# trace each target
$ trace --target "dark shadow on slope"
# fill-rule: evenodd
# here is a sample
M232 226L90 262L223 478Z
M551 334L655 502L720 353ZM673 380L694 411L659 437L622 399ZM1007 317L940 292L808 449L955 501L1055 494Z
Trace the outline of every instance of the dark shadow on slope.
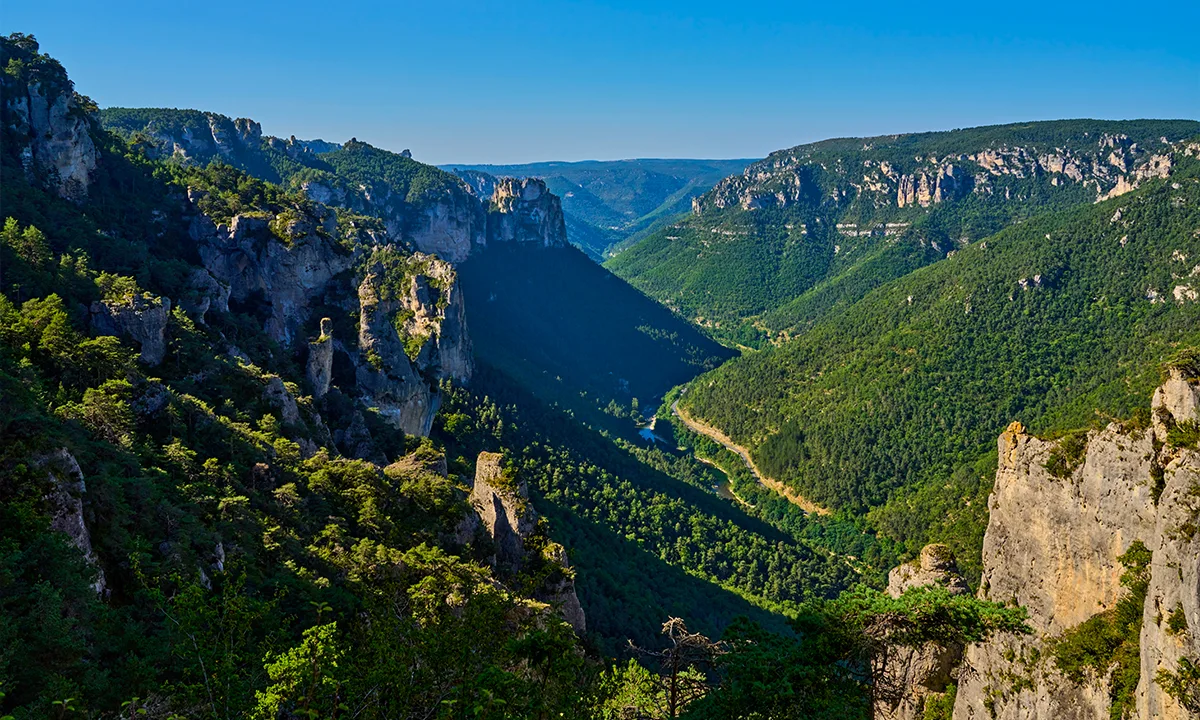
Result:
M587 616L589 632L606 655L621 656L627 649L623 641L628 639L643 647L656 647L662 642L661 625L671 616L685 618L689 628L717 638L735 617L746 616L774 632L791 633L785 617L756 606L738 595L668 564L602 525L583 518L563 507L535 498L534 505L550 522L552 537L571 549L570 558L576 573L576 590Z
M465 293L469 327L479 358L502 369L540 398L590 412L613 401L628 407L636 397L644 408L656 403L667 390L719 365L735 354L589 259L575 248L519 248L495 247L474 256L458 268Z

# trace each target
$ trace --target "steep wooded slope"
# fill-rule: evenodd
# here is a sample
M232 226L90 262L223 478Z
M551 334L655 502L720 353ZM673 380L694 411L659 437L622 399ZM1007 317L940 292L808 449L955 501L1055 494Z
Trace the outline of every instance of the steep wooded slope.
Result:
M960 249L954 256L877 289L784 345L741 357L693 382L680 405L750 448L760 468L818 502L859 512L888 503L875 517L880 527L899 537L924 539L929 530L953 543L975 543L976 549L959 556L977 558L989 475L989 439L1018 416L1039 433L1086 424L1095 414L1128 417L1153 387L1154 377L1143 370L1161 363L1176 345L1197 334L1200 248L1200 192L1196 156L1200 146L1190 142L1175 150L1176 173L1116 200L1035 218Z
M1170 144L1200 132L1200 123L1189 121L1106 121L1068 120L894 136L830 140L780 151L725 180L695 201L693 216L660 230L608 262L608 267L642 290L728 340L752 345L805 330L814 322L849 305L875 287L942 258L954 250L1040 212L1062 209L1127 190L1145 178L1165 174L1170 168Z

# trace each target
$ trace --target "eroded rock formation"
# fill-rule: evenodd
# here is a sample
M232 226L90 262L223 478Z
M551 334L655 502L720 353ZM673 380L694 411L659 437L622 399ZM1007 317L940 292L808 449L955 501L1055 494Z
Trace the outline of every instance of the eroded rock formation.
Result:
M329 240L337 231L335 213L317 204L310 215L296 213L288 220L247 215L235 215L229 225L215 223L206 215L198 213L193 216L190 231L204 265L214 278L229 287L229 300L244 303L260 296L271 311L264 329L272 339L285 345L291 344L299 328L307 318L309 304L336 275L352 267L352 256Z
M543 180L535 178L502 178L497 181L491 198L488 215L487 238L489 243L506 243L539 244L544 247L563 247L567 245L565 222L559 198L549 192Z
M1121 583L1121 556L1138 540L1153 553L1140 638L1141 674L1136 697L1136 718L1147 720L1193 717L1158 682L1159 672L1176 672L1180 659L1200 659L1200 643L1190 631L1178 632L1171 627L1197 627L1200 617L1200 548L1194 528L1200 519L1200 452L1170 445L1170 428L1196 421L1199 396L1193 378L1176 368L1153 398L1154 428L1140 429L1113 424L1088 434L1085 447L1073 454L1061 441L1043 440L1029 435L1016 422L998 439L999 461L983 555L984 570L980 594L990 600L1019 603L1029 609L1032 637L1001 636L967 650L954 713L955 720L1103 720L1109 718L1113 680L1110 672L1075 682L1062 673L1050 653L1055 639L1100 613L1111 610L1128 591Z
M155 366L162 362L166 352L166 328L171 305L169 300L164 298L151 298L137 295L120 302L95 301L90 305L90 322L93 332L98 335L112 335L134 340L140 348L140 360L150 366Z
M28 35L15 40L13 50L27 54L20 69L21 77L5 74L0 77L0 104L7 141L13 142L26 175L31 182L46 187L65 199L81 201L87 197L92 175L97 166L98 152L90 134L91 124L86 107L91 103L77 94L62 67L57 62L39 54L38 44Z
M529 571L541 580L534 593L537 599L557 609L561 616L579 633L586 632L586 619L575 589L574 574L570 567L565 550L560 544L548 540L529 501L527 485L516 473L504 467L503 454L484 452L477 457L474 485L469 499L474 512L459 527L460 541L468 539L474 533L475 517L494 554L491 563L503 576L522 571Z

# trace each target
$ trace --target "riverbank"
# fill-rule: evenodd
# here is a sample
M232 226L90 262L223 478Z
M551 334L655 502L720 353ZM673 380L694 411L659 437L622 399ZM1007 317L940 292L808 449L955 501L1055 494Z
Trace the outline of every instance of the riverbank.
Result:
M830 515L831 511L796 493L778 480L768 477L760 471L753 461L747 449L735 443L721 431L703 422L690 417L680 409L677 401L671 405L672 414L691 430L709 438L741 457L746 466L760 484L778 494L806 512L821 515Z

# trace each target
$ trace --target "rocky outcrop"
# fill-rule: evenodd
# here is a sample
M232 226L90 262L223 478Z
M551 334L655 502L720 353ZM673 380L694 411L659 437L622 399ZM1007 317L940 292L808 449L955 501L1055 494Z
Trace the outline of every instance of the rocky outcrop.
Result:
M4 151L16 153L29 181L46 187L65 199L81 201L87 197L93 171L97 165L98 153L91 136L91 124L87 107L90 103L75 93L65 71L59 63L39 53L39 46L31 36L16 35L5 39L0 55L11 70L19 65L19 75L4 74L0 81L0 106L6 137L13 145Z
M924 704L933 694L944 693L957 676L956 671L961 661L964 648L960 646L945 646L929 643L919 649L899 648L889 660L888 673L880 685L884 689L876 703L876 717L894 720L917 720L922 717ZM944 587L953 594L969 594L969 586L959 572L955 556L946 545L935 544L924 547L916 560L894 568L889 574L887 592L893 597L898 597L911 588L930 586Z
M302 140L263 136L261 126L253 120L200 111L159 109L148 111L108 108L99 114L106 127L129 138L135 136L149 156L202 165L218 158L262 179L288 185L291 170L281 170L276 156L280 153L311 170L299 187L307 197L322 205L335 206L380 219L390 241L458 264L491 243L520 243L554 247L567 245L565 223L560 200L548 191L543 180L500 178L464 170L459 176L413 161L409 152L392 153L353 139L340 146L320 140ZM331 163L319 155L339 151L338 162Z
M435 257L416 252L407 262L410 272L404 279L398 298L402 320L397 329L408 346L411 359L422 373L435 379L452 379L466 383L470 378L473 367L473 349L466 327L465 306L456 271L450 264Z
M450 264L435 257L419 253L406 257L391 253L370 265L359 287L359 357L356 373L359 389L368 405L379 408L382 415L407 433L427 435L439 403L438 382L445 379L468 382L473 369L473 351L466 327L465 310L456 272Z
M336 215L320 204L307 211L293 210L289 216L267 217L246 214L235 216L228 225L214 223L208 216L198 213L192 217L190 232L205 266L212 277L229 288L229 300L243 304L257 298L269 308L270 316L263 329L272 339L284 345L291 345L296 333L307 318L309 304L335 276L351 267L352 256L329 239L337 236ZM196 200L199 195L193 191L188 194Z
M312 389L315 398L320 399L328 393L332 378L332 369L334 349L332 334L333 330L333 324L331 318L322 318L320 322L320 333L317 339L309 344L309 351L306 369L306 376Z
M1085 445L1035 438L1016 422L998 439L999 463L984 546L981 597L1026 606L1035 635L1028 637L1002 636L968 648L954 714L955 719L1102 720L1109 717L1111 675L1091 676L1077 684L1062 674L1048 652L1056 638L1098 614L1112 609L1127 591L1119 582L1124 569L1119 558L1138 540L1154 553L1140 639L1141 678L1137 693L1137 718L1144 720L1190 717L1156 680L1160 671L1175 671L1181 658L1200 658L1200 647L1188 632L1174 633L1169 618L1176 612L1175 625L1200 623L1200 549L1194 528L1200 519L1200 452L1164 444L1171 426L1194 419L1200 395L1189 376L1177 368L1153 397L1154 430L1125 428L1115 423L1088 434Z
M564 247L568 245L564 216L559 198L549 192L543 180L536 178L502 178L497 181L491 198L488 212L487 239L489 243L517 243L547 247Z
M527 485L513 472L504 468L503 454L484 452L477 457L474 485L469 500L474 511L455 529L461 543L470 540L478 528L486 538L492 553L491 563L503 577L522 571L532 572L540 580L533 596L557 610L562 618L581 634L586 631L586 618L575 589L574 573L569 564L565 549L559 544L548 540L538 526L537 515L530 504ZM536 552L530 545L541 547Z
M220 313L228 312L228 305L230 294L229 286L215 279L205 268L196 268L189 276L187 287L183 295L179 300L180 307L194 319L201 323L205 322L207 314L210 310Z
M566 550L561 544L550 542L543 551L543 558L551 569L541 586L535 594L537 598L557 609L561 617L580 635L586 632L586 617L576 591L574 573L569 564Z
M281 420L284 425L298 425L302 423L299 407L294 396L280 377L272 375L268 378L262 394L264 401L279 411Z
M90 532L84 519L82 499L86 492L86 486L81 469L73 455L67 449L63 448L35 460L35 464L46 471L52 487L46 498L51 518L51 530L64 533L69 539L70 543L80 551L86 562L96 571L96 579L92 586L98 595L106 591L106 579L92 545Z
M170 309L170 301L164 298L152 298L141 295L135 295L122 302L95 301L90 305L90 323L94 334L130 338L140 346L140 360L150 366L156 366L164 359L166 351L165 333Z
M932 586L946 587L953 594L969 593L969 586L959 572L954 554L947 546L940 544L931 544L923 548L918 558L913 561L894 568L889 572L887 592L893 597L899 597L907 590L915 587Z
M385 271L382 266L377 266L368 273L359 286L358 297L360 312L356 382L366 404L378 408L381 416L408 434L428 436L439 402L439 397L434 387L420 375L412 362L404 340L400 336L395 323L401 307L400 301L388 292L389 288L384 283Z
M524 481L507 472L503 466L503 454L484 452L477 457L474 485L469 500L482 522L483 527L491 540L494 550L493 564L510 571L519 570L525 563L525 538L533 534L536 518L528 499L528 488Z

